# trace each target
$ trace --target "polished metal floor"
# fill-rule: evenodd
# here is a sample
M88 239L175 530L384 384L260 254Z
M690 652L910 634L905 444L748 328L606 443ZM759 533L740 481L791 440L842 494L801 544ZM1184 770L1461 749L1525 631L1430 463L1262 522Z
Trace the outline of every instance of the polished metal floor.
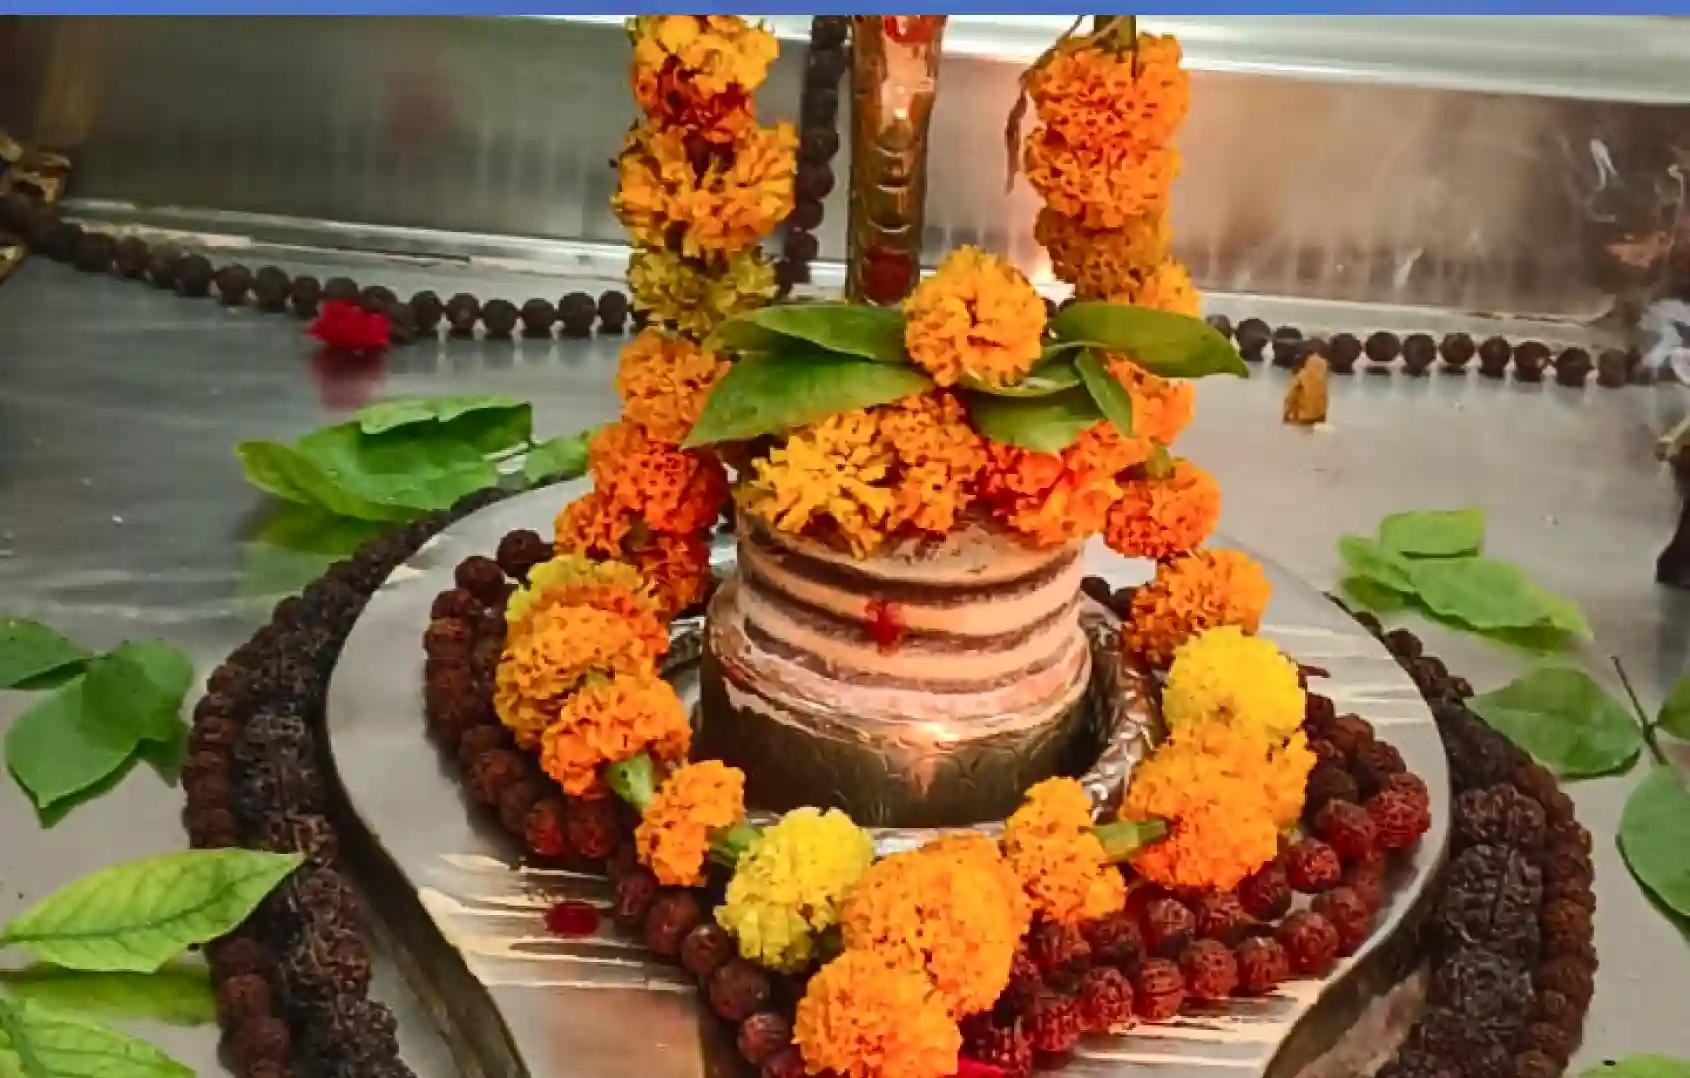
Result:
M203 672L250 632L272 600L280 552L253 541L274 509L242 480L232 446L249 437L291 437L327 420L368 392L388 395L489 390L531 398L543 434L578 429L612 414L615 341L430 342L395 351L384 365L347 370L318 362L298 320L182 299L110 277L91 277L37 258L0 288L0 612L40 618L97 647L128 637L164 636L188 649ZM1612 390L1497 384L1469 376L1335 378L1330 426L1310 431L1280 425L1281 373L1262 369L1249 383L1204 383L1197 420L1179 448L1217 474L1227 495L1222 528L1314 585L1334 582L1337 535L1371 530L1384 513L1411 507L1481 505L1490 512L1488 548L1584 606L1597 637L1574 658L1618 693L1611 657L1619 657L1648 707L1690 662L1690 594L1669 592L1652 583L1653 562L1678 511L1668 476L1652 455L1653 439L1690 409L1690 393L1677 386ZM1611 840L1625 797L1642 773L1575 785L1581 818L1597 836L1599 987L1578 1066L1636 1050L1690 1056L1681 1000L1690 992L1690 941L1634 887ZM139 770L115 791L44 832L11 782L0 786L0 920L73 876L117 859L181 846L179 794ZM1526 670L1530 657L1435 627L1426 629L1429 648L1484 690ZM406 1056L425 1078L452 1073L448 1057L386 964L379 989L400 1008ZM143 1033L199 1072L218 1072L212 1031L146 1028ZM465 275L454 286L491 295L514 280ZM514 298L558 294L574 285L557 279L507 291ZM22 710L26 697L0 694L0 725ZM378 278L405 293L417 271L393 269Z

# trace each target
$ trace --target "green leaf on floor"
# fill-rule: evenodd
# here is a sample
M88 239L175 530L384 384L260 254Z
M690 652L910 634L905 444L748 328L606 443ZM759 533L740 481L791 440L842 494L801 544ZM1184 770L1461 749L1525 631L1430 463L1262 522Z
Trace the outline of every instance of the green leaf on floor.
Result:
M79 676L18 716L6 733L5 748L6 765L38 810L46 810L95 786L128 763L140 739L135 730L124 725L106 725L84 703L84 679Z
M208 972L203 963L173 962L152 973L73 971L37 963L25 969L0 971L0 989L10 997L92 1017L126 1020L149 1020L177 1026L196 1026L216 1021L216 1009Z
M0 689L26 687L28 683L61 670L78 667L92 654L44 624L30 619L18 618L0 618Z
M119 864L84 876L39 902L0 929L0 945L21 945L45 962L68 969L107 972L153 972L189 948L223 934L239 924L266 895L301 863L301 856L239 849L181 851Z
M1414 510L1389 515L1380 523L1380 545L1394 553L1418 557L1445 557L1474 554L1480 550L1484 539L1485 516L1482 510L1474 508L1453 510Z
M1565 666L1547 666L1534 671L1497 690L1473 697L1468 706L1536 759L1562 776L1575 778L1609 773L1629 766L1643 747L1643 734L1631 714L1583 671Z
M536 444L528 450L523 465L523 475L531 484L578 477L586 470L589 434L584 432L580 434L561 436Z
M1680 916L1690 917L1690 795L1670 766L1656 766L1630 795L1622 813L1618 837L1619 848L1632 874L1651 895Z
M1382 588L1404 595L1412 594L1414 589L1409 561L1371 540L1356 536L1342 536L1338 542L1338 550L1351 576L1365 579Z
M1395 612L1409 606L1410 600L1400 592L1387 587L1370 577L1354 575L1344 578L1340 583L1341 597L1354 606L1378 614Z
M1413 559L1408 563L1413 592L1432 613L1479 630L1524 629L1546 628L1588 638L1591 630L1581 610L1575 604L1540 587L1522 569L1488 557L1468 557Z
M0 1074L28 1078L193 1078L193 1071L146 1042L104 1026L85 1017L28 1000L7 1001L0 998L0 1065Z
M1690 672L1678 679L1670 691L1659 712L1658 721L1659 728L1678 738L1690 740Z
M374 435L408 425L431 422L447 423L472 412L492 410L506 412L531 409L529 403L520 399L501 395L449 395L429 398L401 398L372 404L358 412L357 419L363 433Z
M1581 1072L1580 1078L1690 1078L1690 1061L1652 1054L1641 1054L1605 1061Z

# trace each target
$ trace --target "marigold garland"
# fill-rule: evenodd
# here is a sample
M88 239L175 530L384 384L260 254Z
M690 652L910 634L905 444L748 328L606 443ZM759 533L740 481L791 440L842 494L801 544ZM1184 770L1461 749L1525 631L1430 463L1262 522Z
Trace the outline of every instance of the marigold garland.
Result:
M1039 545L1052 546L1084 538L1103 530L1109 509L1121 493L1119 474L1147 460L1152 448L1146 439L1122 436L1111 423L1104 421L1095 424L1060 454L1040 453L1000 443L987 442L988 463L981 480L981 496L997 520Z
M576 688L592 674L654 675L657 656L647 635L623 613L586 605L541 605L534 610L524 630L509 637L495 674L494 704L497 717L511 730L518 744L528 748L539 742L543 732L556 721Z
M596 558L618 558L623 555L624 544L633 529L634 515L615 505L599 491L590 491L567 504L554 520L554 548L561 554L581 554Z
M761 84L777 52L777 41L767 29L732 16L640 16L630 20L629 31L635 52L629 82L639 105L650 121L661 126L683 128L712 143L732 143L753 123L749 97Z
M555 606L590 606L623 618L649 654L660 657L668 650L669 640L665 618L649 592L646 580L635 567L618 561L597 561L575 554L565 554L532 568L526 583L512 593L506 608L507 641L525 636L539 611Z
M611 506L637 514L650 530L673 534L686 534L707 528L718 518L727 496L727 479L719 460L705 452L685 450L657 440L637 424L626 420L602 428L589 441L588 464L597 490Z
M1104 848L1092 829L1092 805L1081 784L1070 778L1051 778L1027 790L1023 803L1006 821L1002 841L1005 858L1016 873L1036 912L1047 920L1070 925L1117 912L1124 905L1125 889L1122 875L1106 858Z
M1027 89L1041 123L1075 144L1108 143L1149 148L1166 144L1186 117L1190 104L1189 77L1181 66L1182 50L1176 37L1140 34L1130 48L1118 48L1112 37L1073 39L1059 43L1051 58L1028 72Z
M655 442L679 444L697 420L711 389L731 368L724 358L686 338L672 338L650 328L639 333L621 352L616 386L623 402L623 417L641 428Z
M1188 461L1178 460L1168 476L1137 476L1121 482L1122 495L1109 509L1104 533L1109 547L1126 556L1161 559L1196 548L1214 529L1220 516L1220 486L1209 473Z
M1196 389L1190 380L1164 378L1147 371L1127 357L1116 353L1105 353L1103 357L1107 369L1127 390L1133 404L1133 428L1135 436L1171 446L1191 420L1195 412Z
M702 601L713 581L709 544L702 532L681 535L653 534L630 551L629 558L645 579L662 612L670 619Z
M671 685L650 669L590 678L563 700L554 720L545 728L540 740L542 769L568 793L579 796L601 796L605 789L600 773L603 766L624 761L647 751L658 761L674 764L684 760L690 747L691 730L685 709Z
M1153 580L1135 591L1122 640L1128 652L1141 655L1158 667L1170 663L1176 647L1198 632L1223 625L1236 625L1249 634L1257 631L1272 590L1259 564L1240 552L1227 550L1200 550L1159 564Z
M797 139L790 123L749 128L732 146L729 160L710 153L701 170L693 159L684 129L635 127L626 137L618 161L619 186L611 205L637 246L661 248L678 232L680 253L688 257L727 256L751 249L792 210Z
M879 954L850 950L823 967L811 980L797 1006L793 1035L810 1074L831 1073L843 1078L944 1078L955 1073L961 1042L960 1029L928 982L916 969L889 966Z
M779 971L798 972L810 963L815 951L815 936L836 924L844 899L873 861L873 846L868 836L844 812L805 807L787 812L777 823L763 830L741 857L726 890L725 903L715 911L716 920L736 937L741 956Z
M735 490L740 509L791 535L825 529L860 557L879 549L888 534L887 523L895 498L885 483L895 460L891 448L879 435L878 418L868 410L858 410L831 415L820 422L798 430L755 462L752 476Z
M686 887L704 883L704 867L712 832L730 827L744 817L744 774L740 770L710 759L685 765L672 772L658 787L635 830L636 851L641 862L650 869L661 885Z
M906 347L912 361L929 373L940 386L949 386L967 377L992 385L1010 385L1021 380L1039 359L1045 319L1044 302L1020 271L1007 261L968 245L949 252L934 274L921 281L904 303Z
M665 249L636 250L630 257L628 277L633 304L647 313L650 320L701 340L725 319L766 304L778 291L775 270L757 247L709 263Z
M1283 738L1297 729L1304 718L1306 694L1299 682L1297 666L1268 640L1246 635L1238 625L1223 625L1197 634L1176 648L1165 682L1161 714L1171 732L1196 724L1216 723L1233 725L1269 738Z

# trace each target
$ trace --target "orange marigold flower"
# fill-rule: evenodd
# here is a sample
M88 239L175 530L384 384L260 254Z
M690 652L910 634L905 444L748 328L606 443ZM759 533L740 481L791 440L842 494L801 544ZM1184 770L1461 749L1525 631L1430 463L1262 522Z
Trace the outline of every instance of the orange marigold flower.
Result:
M999 386L1019 382L1039 359L1045 319L1044 302L1020 271L1005 260L966 245L948 254L934 275L922 281L903 305L906 314L905 343L914 363L928 372L940 386L948 386L967 376Z
M972 429L963 405L951 394L942 391L914 396L879 409L880 434L895 458L894 501L888 519L888 531L907 525L940 536L950 531L972 500L974 484L986 462L985 441Z
M637 514L653 531L682 534L704 529L716 520L727 497L726 475L719 461L706 452L677 449L673 444L657 441L635 423L624 421L601 428L589 442L589 467L598 490L612 506Z
M544 730L540 740L540 767L568 793L577 796L602 796L604 789L599 769L646 751L663 763L683 761L690 746L691 729L685 708L670 684L649 670L638 672L621 672L589 679L563 701L553 721Z
M1125 891L1121 874L1107 859L1103 847L1093 831L1091 801L1077 780L1052 777L1027 790L1023 804L1006 821L1003 836L1003 851L1038 913L1046 919L1069 925L1117 912L1123 906Z
M650 327L637 335L622 351L616 385L623 402L623 417L643 428L653 441L679 444L694 425L713 386L731 369L726 359L686 338L672 337Z
M1025 142L1022 161L1028 181L1054 211L1076 219L1087 229L1121 229L1135 218L1166 213L1170 186L1180 169L1181 159L1178 151L1168 147L1144 149L1113 143L1071 143L1050 127L1037 129Z
M1214 529L1220 516L1220 486L1209 473L1187 460L1177 460L1170 474L1162 477L1143 476L1122 481L1122 497L1110 508L1104 531L1109 547L1126 556L1161 559L1196 548Z
M671 620L704 598L713 579L708 541L702 533L684 534L654 534L632 551L629 557L644 578L664 620Z
M628 25L634 53L634 79L637 88L641 71L677 70L693 92L703 97L717 96L736 90L747 94L760 86L779 49L775 37L766 27L735 16L650 15L635 17Z
M1085 538L1103 530L1110 505L1121 495L1117 474L1148 459L1151 445L1144 438L1123 436L1110 422L1102 421L1090 428L1060 454L1045 454L994 442L987 442L988 463L982 477L981 494L998 520L1040 545L1055 545Z
M531 630L535 618L546 608L560 606L589 606L620 617L641 641L645 651L656 657L665 654L670 643L664 619L660 618L658 605L650 595L648 583L634 566L618 561L595 561L579 554L564 554L531 569L527 583L512 594L506 607L507 642L521 638Z
M1313 760L1300 732L1291 743L1273 741L1259 731L1214 723L1187 728L1174 734L1134 771L1120 811L1127 820L1161 819L1169 823L1169 835L1136 853L1131 863L1139 874L1162 886L1181 889L1229 889L1276 854L1280 827L1294 821L1301 808L1302 788ZM1296 787L1295 808L1286 803L1287 790Z
M924 976L912 969L890 967L879 955L849 950L823 967L809 982L796 1009L793 1036L809 1072L834 1074L844 1078L943 1078L955 1073L962 1041L959 1028Z
M650 639L624 613L585 605L541 605L519 632L508 639L495 675L494 706L499 719L513 732L518 744L528 748L539 742L542 731L555 721L574 690L591 674L612 673L642 675L655 673L657 654L650 649Z
M821 534L839 539L859 557L872 553L885 541L895 496L885 485L895 459L889 444L879 436L879 417L865 409L836 414L795 432L754 464L754 475L738 487L739 507L772 527L793 534Z
M639 861L647 866L664 886L696 887L704 882L704 867L712 832L730 827L744 817L744 775L740 770L714 760L688 764L671 773L657 789L634 833Z
M1259 564L1240 552L1228 550L1200 550L1159 563L1154 580L1135 591L1122 643L1129 653L1138 653L1154 664L1166 667L1178 646L1195 634L1220 625L1235 625L1250 633L1257 630L1271 594L1271 587Z
M714 144L731 144L755 123L751 95L737 86L731 86L719 93L706 93L672 57L656 68L636 62L629 70L629 82L637 103L655 126L684 129Z
M945 837L918 850L891 855L872 866L852 891L841 916L844 943L849 951L872 952L894 967L925 972L953 1019L989 1007L1007 983L1015 949L1030 917L1018 880L990 840L973 832Z
M596 558L618 558L622 556L624 541L628 538L634 522L633 514L615 505L600 492L590 491L566 505L554 521L554 545L559 554L580 554Z
M1105 353L1104 358L1108 370L1127 388L1133 407L1133 427L1135 435L1166 445L1171 444L1189 423L1194 413L1196 390L1191 380L1164 378L1146 371L1127 356L1117 353Z
M1040 121L1074 144L1102 142L1144 146L1166 145L1189 111L1189 77L1181 66L1181 48L1175 37L1140 34L1133 51L1117 51L1096 42L1078 38L1060 45L1051 59L1029 72L1027 89Z
M1076 219L1046 207L1040 211L1035 224L1035 239L1048 251L1055 276L1074 285L1076 297L1092 299L1117 299L1123 301L1135 291L1144 275L1165 260L1171 241L1171 229L1163 215L1150 215L1131 219L1118 229L1087 229Z
M617 162L619 183L612 200L613 210L639 247L665 247L670 226L682 223L677 204L697 188L698 180L686 148L684 130L637 127L627 135Z
M788 214L793 206L796 162L796 134L790 124L753 127L735 142L730 161L713 154L700 171L688 153L684 129L636 127L627 137L618 160L619 187L612 207L639 247L667 247L671 228L680 229L680 253L692 258L710 254L730 255L752 248Z
M1195 317L1199 314L1201 301L1187 268L1177 260L1167 259L1153 266L1136 280L1121 294L1108 297L1119 302Z

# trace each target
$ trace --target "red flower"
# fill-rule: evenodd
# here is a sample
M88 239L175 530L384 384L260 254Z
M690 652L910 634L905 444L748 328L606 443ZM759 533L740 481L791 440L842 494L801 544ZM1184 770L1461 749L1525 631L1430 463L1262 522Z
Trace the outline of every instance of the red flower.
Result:
M866 628L867 634L882 652L890 652L896 649L905 634L906 628L901 619L900 604L885 600L875 599L867 602L865 611L869 619Z
M911 45L924 44L934 39L942 20L941 16L920 15L916 16L882 16L884 34L894 42Z
M381 312L367 312L355 303L343 301L329 301L322 304L319 314L307 329L309 334L334 349L355 353L375 351L385 348L389 342L389 321Z

